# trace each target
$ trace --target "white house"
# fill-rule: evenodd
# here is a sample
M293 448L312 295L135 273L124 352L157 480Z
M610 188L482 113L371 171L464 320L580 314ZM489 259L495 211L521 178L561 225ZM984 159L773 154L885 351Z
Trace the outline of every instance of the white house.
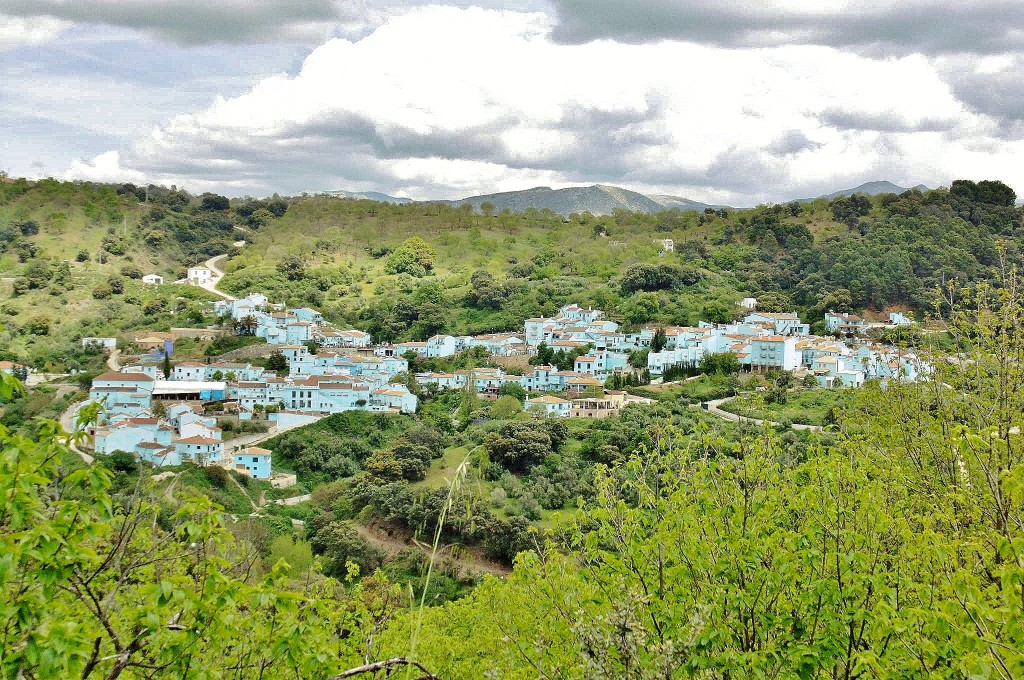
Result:
M752 310L756 309L757 299L753 297L746 297L739 301L738 304L741 308L748 310Z
M458 348L458 343L455 337L448 335L436 335L429 338L426 342L425 354L427 358L440 358L454 356Z
M164 283L164 279L162 276L155 274L147 274L142 277L142 283L144 284L159 285Z
M212 463L218 463L222 460L224 451L222 440L200 436L174 439L173 445L178 455L182 461L194 462L199 465L206 465Z
M864 330L865 326L865 322L863 318L856 315L845 313L839 313L829 310L825 315L825 322L829 332L840 332L844 334L851 335L858 334Z
M653 243L660 245L663 253L666 252L674 252L674 243L672 239L656 239Z
M81 342L83 349L92 349L104 351L112 351L116 349L116 338L108 337L83 337Z
M768 313L756 312L746 316L743 320L743 324L758 324L771 327L776 335L809 335L809 325L802 323L799 317L795 312L787 313Z
M194 285L201 286L212 282L213 276L212 270L204 266L199 266L197 267L190 267L187 272L187 280L189 284Z
M242 474L250 476L256 479L269 480L272 475L272 451L257 447L247 447L234 455L235 470Z
M529 412L540 412L547 416L566 417L570 415L572 405L571 401L548 395L527 399L525 402L525 409Z
M891 312L889 315L889 323L895 326L913 325L915 322L910 318L901 312Z
M749 345L750 350L749 363L751 370L780 370L791 371L801 366L801 354L796 347L798 340L795 336L779 336L756 336L751 338Z

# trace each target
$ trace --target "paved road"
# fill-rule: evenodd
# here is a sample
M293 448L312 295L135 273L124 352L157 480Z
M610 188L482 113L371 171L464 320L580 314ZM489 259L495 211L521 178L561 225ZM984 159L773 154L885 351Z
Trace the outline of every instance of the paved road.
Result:
M118 372L120 369L119 359L120 355L120 349L115 349L108 355L106 363L108 367L111 371Z
M311 500L311 494L306 494L302 495L272 501L276 504L284 506L291 506Z
M709 401L702 403L702 407L706 409L711 414L731 422L748 422L758 425L765 423L773 427L778 427L780 423L738 415L719 408L721 404L733 398L731 397ZM794 423L791 425L792 429L820 432L824 429L820 426Z
M76 433L76 428L75 420L77 416L77 410L82 402L78 402L70 405L60 416L59 421L65 432L70 433ZM93 463L94 457L82 451L75 445L74 441L69 441L69 446L70 450L78 455L87 463Z
M228 256L225 253L211 258L206 261L205 266L211 270L212 274L212 279L209 283L199 286L202 288L229 301L234 301L236 298L220 290L216 287L219 282L224 276L224 272L217 267L216 262Z

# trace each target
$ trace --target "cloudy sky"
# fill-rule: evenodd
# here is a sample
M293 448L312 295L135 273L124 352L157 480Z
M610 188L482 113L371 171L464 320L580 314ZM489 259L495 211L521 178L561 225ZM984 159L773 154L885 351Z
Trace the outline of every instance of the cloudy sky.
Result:
M1002 179L1024 194L1024 1L1012 0L712 0L453 0L447 2L362 0L0 0L0 168L12 175L162 183L235 195L289 194L326 189L375 190L416 198L456 198L493 191L599 183L739 205L814 195L876 179L938 187L957 178Z

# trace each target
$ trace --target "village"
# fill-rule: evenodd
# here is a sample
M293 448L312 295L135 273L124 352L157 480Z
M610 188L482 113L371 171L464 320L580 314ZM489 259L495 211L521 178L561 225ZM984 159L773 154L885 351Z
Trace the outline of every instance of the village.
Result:
M794 313L755 312L756 301L744 300L745 314L735 323L661 328L645 327L627 334L601 310L566 304L556 316L526 319L520 332L471 336L436 335L423 342L374 344L370 335L359 330L333 328L317 310L275 304L259 292L243 298L212 303L224 326L233 332L263 338L285 361L280 372L238 361L182 361L172 365L174 339L157 333L137 341L150 352L93 379L89 402L100 404L101 416L93 431L94 447L99 454L125 450L159 467L188 463L222 465L259 479L273 479L272 451L225 440L215 416L207 414L211 403L242 422L265 418L279 431L311 423L327 415L350 410L411 414L417 411L419 398L408 385L429 390L471 390L485 400L514 392L524 394L524 409L541 417L605 418L634 403L651 404L651 399L605 388L616 377L635 375L644 369L630 364L631 352L647 350L646 376L655 384L676 366L698 366L707 355L732 354L743 371L758 372L785 371L805 380L812 378L821 387L859 387L868 379L916 380L927 369L914 353L861 339L867 323L858 316L830 312L824 321L832 335L818 336ZM410 372L410 359L446 359L471 350L507 365L470 368L449 372ZM574 358L570 369L538 363L537 359L555 351ZM86 338L105 349L113 350L113 338ZM895 312L888 326L905 326L913 322Z

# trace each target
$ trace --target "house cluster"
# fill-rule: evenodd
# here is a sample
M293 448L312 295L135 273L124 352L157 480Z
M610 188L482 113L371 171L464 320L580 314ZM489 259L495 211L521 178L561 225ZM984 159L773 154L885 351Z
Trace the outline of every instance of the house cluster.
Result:
M450 357L460 352L481 346L489 355L506 357L526 355L529 349L520 334L508 333L500 334L485 334L474 336L435 335L423 342L410 342L398 343L393 346L394 354L403 355L410 350L422 358L439 358Z
M556 417L591 418L606 418L616 414L625 407L632 404L651 404L653 400L623 392L608 390L600 397L593 397L566 399L551 395L543 395L526 399L525 404L526 411Z
M95 398L104 398L113 395L131 395L135 402L122 401L116 404L105 402L104 423L94 430L94 448L97 453L108 454L118 451L133 453L141 459L159 466L175 466L187 461L200 465L222 465L226 463L222 433L215 418L197 413L193 404L177 403L166 407L166 418L155 417L149 408L139 408L151 404L154 380L142 374L109 372L96 378L90 394Z
M530 392L564 392L579 394L592 387L601 387L605 382L596 376L576 371L561 371L552 365L530 366L530 371L523 375L508 374L499 368L479 368L448 373L416 373L415 377L418 384L443 389L467 389L470 385L475 392L488 399L497 399L502 387L510 383L515 384Z
M670 327L666 329L666 345L661 351L648 353L648 368L652 375L660 375L670 366L699 363L707 354L730 353L736 356L741 366L756 373L774 370L790 371L799 376L813 375L821 386L861 386L866 379L884 379L898 377L915 381L925 367L915 354L874 343L856 343L831 336L823 337L810 334L808 325L801 322L796 313L764 313L752 312L736 323L728 324L701 323L696 327ZM826 317L826 325L831 331L850 336L860 335L866 327L863 319L854 315L831 313Z

